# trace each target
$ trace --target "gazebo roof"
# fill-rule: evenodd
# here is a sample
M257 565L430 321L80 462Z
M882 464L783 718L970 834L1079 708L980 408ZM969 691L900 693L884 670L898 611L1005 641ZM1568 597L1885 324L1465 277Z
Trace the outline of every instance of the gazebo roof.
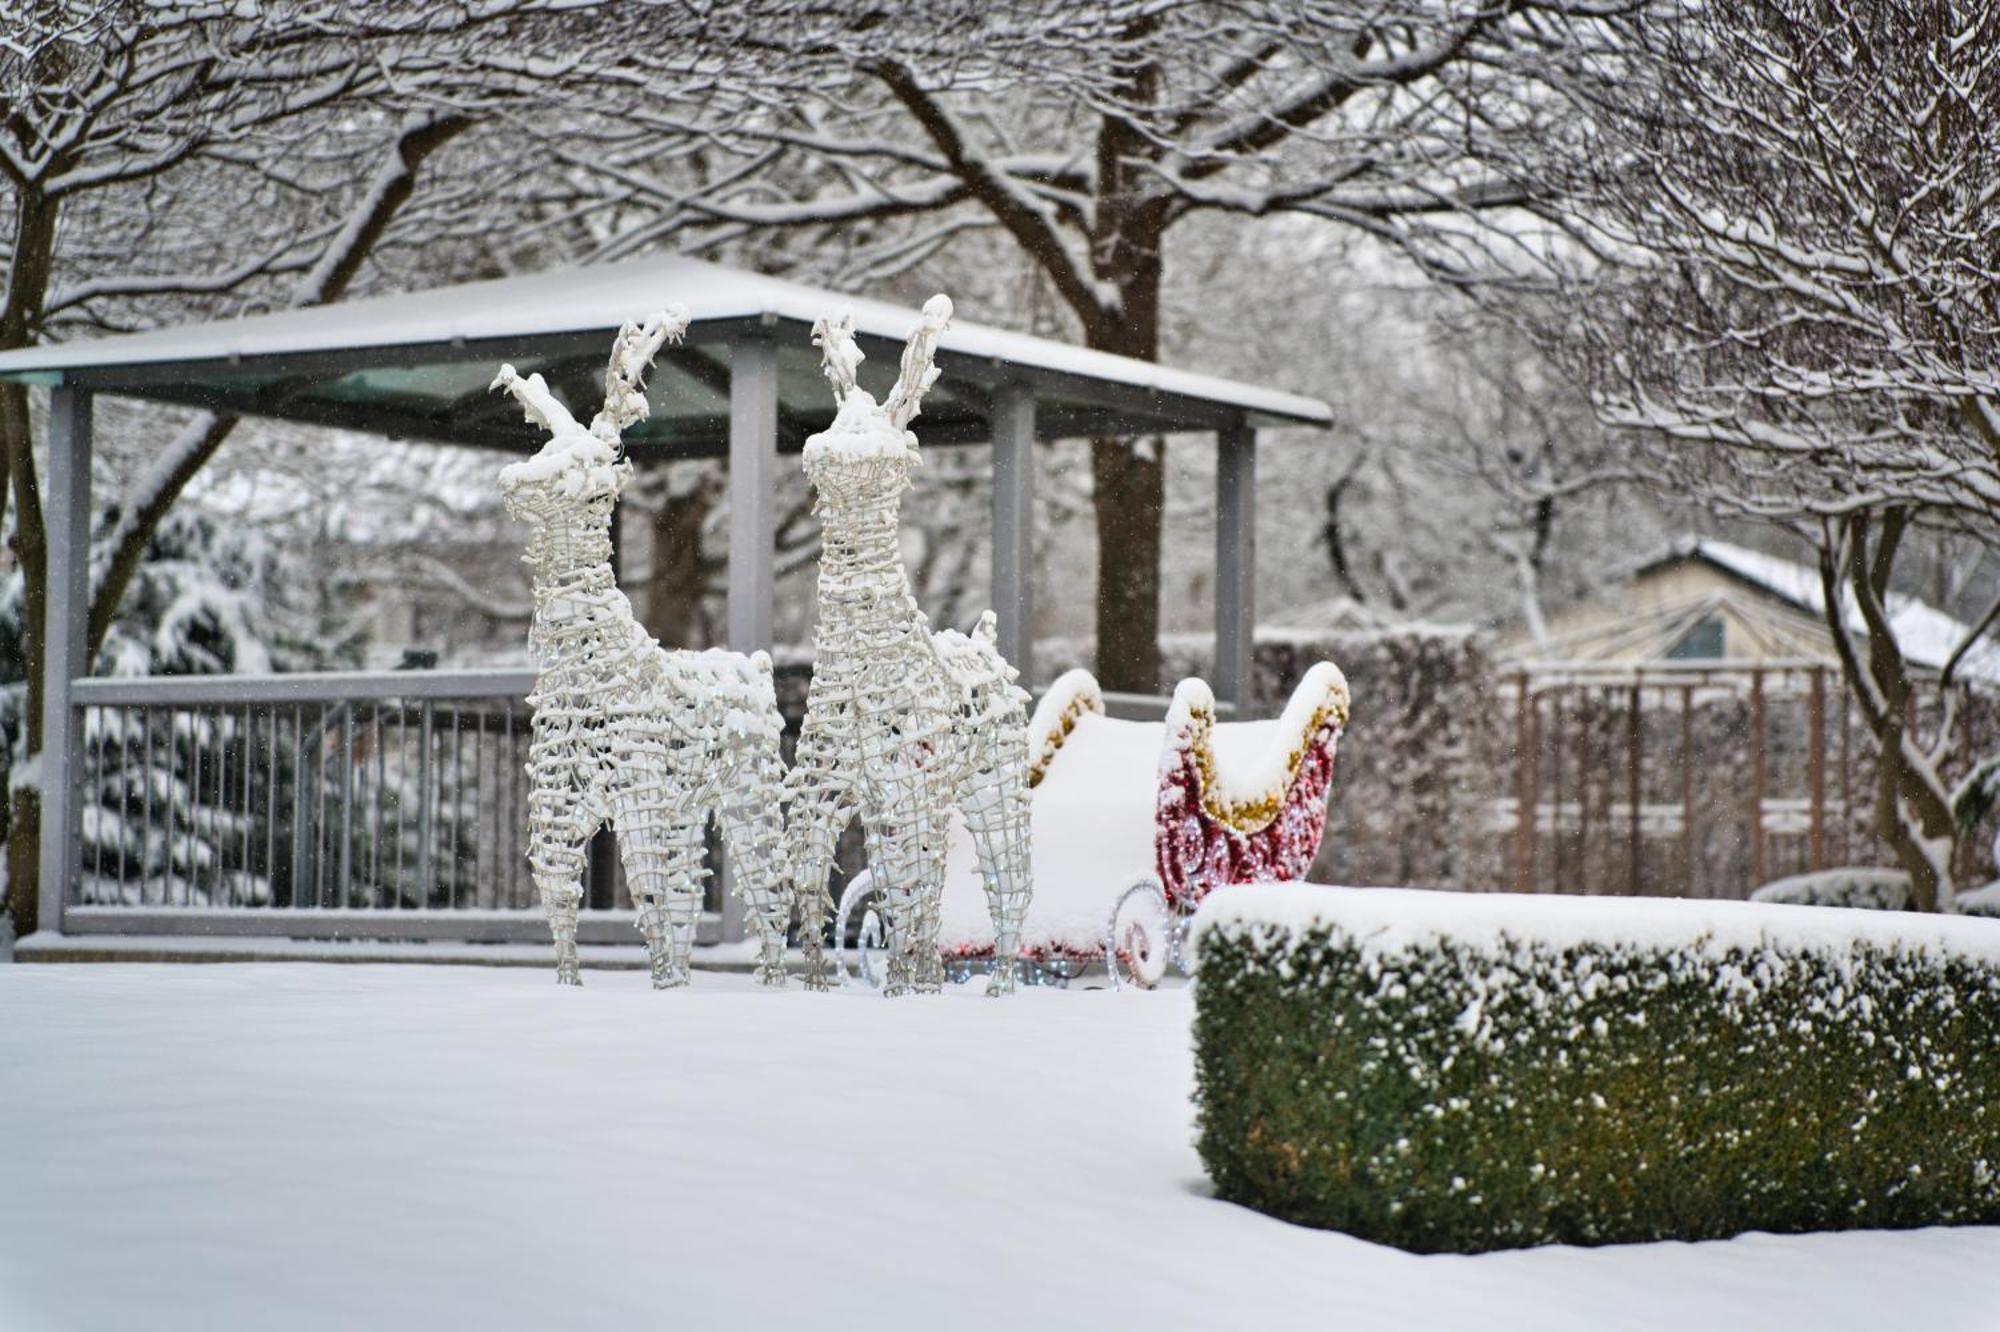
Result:
M779 448L794 450L832 418L832 401L808 333L817 317L849 309L869 363L862 374L879 392L890 381L902 341L918 322L914 310L687 258L665 257L496 280L333 305L0 353L0 379L66 386L413 438L509 449L533 449L541 440L506 396L487 392L499 362L542 375L575 410L595 410L610 333L622 322L677 303L692 317L686 342L662 353L650 383L652 419L626 432L627 443L639 456L704 456L724 453L728 442L731 345L747 337L769 337L778 348ZM990 393L1002 384L1023 384L1036 399L1036 433L1044 438L1261 426L1331 424L1330 408L1318 400L956 320L939 345L940 381L926 399L918 432L926 444L983 441L990 437Z

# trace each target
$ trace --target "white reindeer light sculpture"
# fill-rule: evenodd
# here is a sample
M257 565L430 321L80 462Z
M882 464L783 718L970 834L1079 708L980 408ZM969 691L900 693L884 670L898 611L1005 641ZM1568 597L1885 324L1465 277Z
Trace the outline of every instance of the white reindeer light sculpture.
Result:
M794 768L788 777L790 841L803 929L816 939L826 903L827 870L838 834L857 811L864 822L871 873L881 889L889 956L887 993L936 992L944 979L936 941L950 810L957 806L974 841L996 932L996 959L988 994L1014 989L1017 940L1031 895L1026 721L1028 697L995 646L996 622L988 610L971 638L951 630L933 634L914 599L898 547L899 504L919 455L909 423L935 378L934 347L952 312L942 295L930 300L903 356L899 381L881 405L854 382L861 356L848 318L818 322L814 333L839 409L832 427L807 441L803 458L823 530L814 672Z
M621 456L621 430L649 414L641 376L660 344L685 332L686 315L673 311L621 329L611 354L602 409L586 430L552 394L538 374L523 378L506 365L495 379L551 437L534 457L501 470L500 484L508 511L531 527L526 561L532 566L536 607L530 638L542 668L529 701L535 707L530 755L530 863L555 938L559 983L580 984L575 936L587 842L601 825L613 827L657 989L688 984L690 951L703 900L705 833L711 812L718 817L729 851L732 876L761 947L758 980L783 984L782 953L790 906L780 810L783 774L770 658L717 651L665 651L639 626L611 568L610 515L632 468Z

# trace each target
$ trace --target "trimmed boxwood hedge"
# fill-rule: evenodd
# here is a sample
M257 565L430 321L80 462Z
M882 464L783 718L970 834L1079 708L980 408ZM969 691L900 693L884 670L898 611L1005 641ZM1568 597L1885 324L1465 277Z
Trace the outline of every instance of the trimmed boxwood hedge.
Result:
M1265 886L1218 893L1199 920L1195 1038L1200 1154L1220 1196L1281 1218L1422 1252L1723 1237L1751 1229L1784 1232L2000 1221L2000 971L1990 953L1886 936L1828 941L1827 910L1704 903L1677 938L1653 913L1623 939L1616 911L1598 932L1546 929L1550 898L1521 929L1508 929L1504 897ZM1393 929L1394 898L1432 898L1417 913L1435 920L1438 901L1461 903L1486 926ZM1723 907L1754 914L1751 932L1702 926ZM1796 940L1768 928L1773 912L1817 926ZM1696 906L1572 898L1575 909ZM1338 898L1367 900L1361 919L1342 922ZM1954 929L1996 930L1990 923L1956 920Z

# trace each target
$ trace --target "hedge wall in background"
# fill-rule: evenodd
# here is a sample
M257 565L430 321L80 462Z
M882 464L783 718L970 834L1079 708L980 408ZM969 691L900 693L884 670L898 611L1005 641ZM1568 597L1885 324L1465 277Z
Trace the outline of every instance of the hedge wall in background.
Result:
M1383 948L1380 926L1228 917L1249 893L1300 890L1236 889L1211 901L1200 927L1195 1029L1200 1153L1220 1196L1282 1218L1423 1252L1721 1237L1752 1229L1786 1232L2000 1221L2000 971L1989 961L1932 947L1863 942L1846 947L1768 940L1726 944L1711 934L1679 944L1576 941L1559 947L1527 936L1435 937ZM1808 914L1807 909L1714 904L1740 911ZM1395 893L1491 905L1497 898Z

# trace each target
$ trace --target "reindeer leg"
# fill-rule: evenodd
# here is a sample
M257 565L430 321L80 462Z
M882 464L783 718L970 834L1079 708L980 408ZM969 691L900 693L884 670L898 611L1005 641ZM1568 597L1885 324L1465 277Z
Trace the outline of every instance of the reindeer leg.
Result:
M1030 845L1031 808L1027 782L1029 761L1023 697L999 677L984 687L985 691L1010 690L1001 707L993 708L990 691L979 711L993 714L988 724L959 732L967 764L955 799L973 842L986 894L995 937L995 962L986 993L996 996L1014 991L1021 932L1032 896Z
M581 884L587 841L597 824L585 815L582 798L563 774L537 772L530 796L531 824L529 855L531 871L551 928L556 954L558 984L581 985L576 939L578 914L582 893Z
M703 862L705 821L690 811L649 809L635 812L629 823L621 818L619 848L628 886L638 911L637 923L648 948L653 989L686 987L691 982L691 950L701 911L706 868Z
M782 802L784 773L775 734L765 742L747 741L724 779L717 817L727 850L730 885L744 903L749 924L760 945L756 976L760 984L781 988L785 982L783 954L795 887L789 882L785 856ZM807 956L809 988L824 988L823 909L811 920L801 920ZM823 886L814 904L825 901Z
M839 836L854 814L845 784L838 778L837 758L822 732L808 730L800 737L794 766L786 779L785 833L792 857L790 868L791 895L798 922L800 943L805 955L804 985L808 990L823 991L832 985L824 949L827 924L833 910L828 878ZM845 941L835 940L836 949Z

